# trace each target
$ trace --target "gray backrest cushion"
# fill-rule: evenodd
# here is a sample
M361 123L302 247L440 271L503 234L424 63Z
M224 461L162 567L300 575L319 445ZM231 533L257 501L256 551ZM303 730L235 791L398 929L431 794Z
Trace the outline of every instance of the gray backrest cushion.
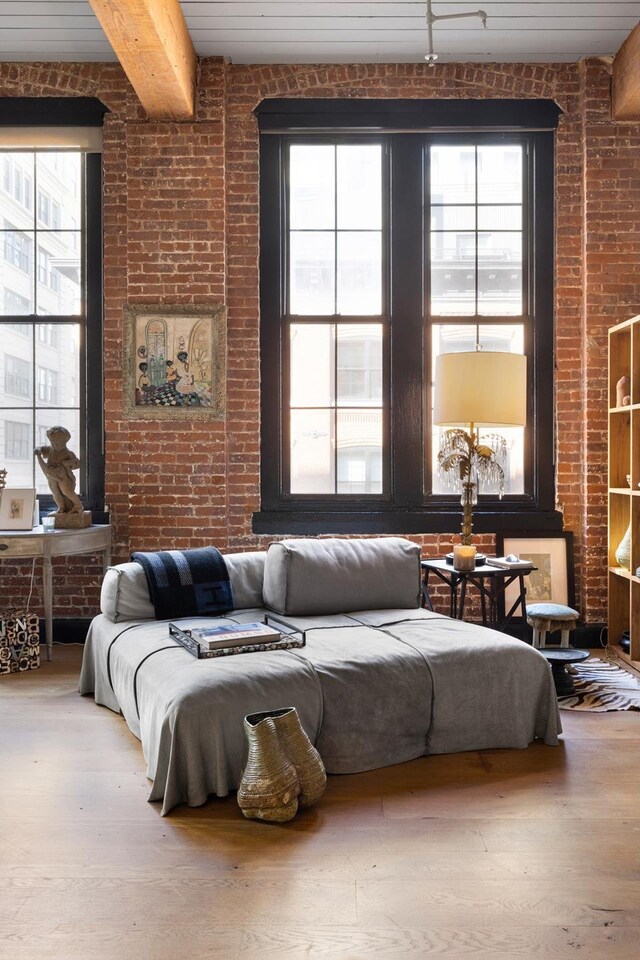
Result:
M295 616L309 616L365 610L394 608L407 609L419 607L420 594L420 547L401 537L361 539L292 539L270 544L265 565L263 592L265 606L275 612Z
M155 618L154 609L150 599L145 573L142 567L138 562L121 564L108 569L102 585L100 607L102 613L114 622ZM262 607L262 586L266 553L262 551L224 555L230 578L234 601L234 609L243 609Z

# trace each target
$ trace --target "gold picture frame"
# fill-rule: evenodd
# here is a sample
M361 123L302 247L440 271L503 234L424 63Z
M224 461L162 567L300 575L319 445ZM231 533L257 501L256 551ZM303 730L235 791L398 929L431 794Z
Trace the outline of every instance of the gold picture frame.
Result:
M225 415L226 387L226 309L224 305L136 305L124 307L124 350L123 403L125 417L129 419L186 420L223 419Z

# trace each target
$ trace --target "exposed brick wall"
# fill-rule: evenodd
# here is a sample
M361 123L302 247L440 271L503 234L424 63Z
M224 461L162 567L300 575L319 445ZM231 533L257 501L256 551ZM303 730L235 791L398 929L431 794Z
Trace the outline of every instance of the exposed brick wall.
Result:
M577 599L584 618L593 622L606 618L606 343L608 326L640 311L640 274L636 271L640 240L640 128L637 124L611 123L607 65L593 59L580 64L450 65L312 65L232 66L211 58L200 63L196 120L180 124L148 121L120 67L110 64L0 64L0 96L98 96L109 108L104 127L106 497L113 514L116 560L126 559L132 549L215 543L224 550L248 550L268 541L251 533L251 515L259 506L258 136L252 109L265 97L542 97L555 99L564 111L557 137L556 324L558 502L576 539ZM182 424L125 420L122 414L122 306L126 303L227 303L228 313L228 384L226 421ZM57 616L90 616L97 610L99 562L79 557L56 571ZM31 563L0 566L0 606L25 592ZM447 551L454 539L450 535L414 537L430 555ZM479 549L493 550L492 537L478 537Z

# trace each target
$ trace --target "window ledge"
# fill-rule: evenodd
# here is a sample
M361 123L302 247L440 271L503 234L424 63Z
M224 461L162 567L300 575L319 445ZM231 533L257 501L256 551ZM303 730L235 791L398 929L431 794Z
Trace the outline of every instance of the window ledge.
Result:
M291 535L350 534L411 534L458 533L462 518L462 509L454 511L415 510L332 512L312 512L301 509L296 511L261 511L253 514L252 532L259 534ZM500 532L525 531L559 531L563 529L561 512L535 509L510 509L482 510L478 508L473 513L474 532L478 534Z

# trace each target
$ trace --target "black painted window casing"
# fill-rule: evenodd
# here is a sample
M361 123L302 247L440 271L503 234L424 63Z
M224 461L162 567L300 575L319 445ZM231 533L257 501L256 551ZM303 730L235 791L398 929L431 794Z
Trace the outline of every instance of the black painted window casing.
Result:
M521 144L524 182L524 308L522 317L505 316L492 319L496 323L523 322L528 372L528 419L525 444L525 492L503 497L481 495L473 516L475 532L521 529L561 529L561 516L555 509L553 405L553 215L554 131L559 109L545 101L486 101L472 101L466 112L458 105L455 126L445 122L451 101L430 101L428 123L418 108L412 115L407 101L365 102L291 101L266 101L257 111L261 128L261 258L262 466L261 511L253 516L256 533L416 533L455 532L461 523L459 498L431 492L430 406L431 326L444 318L429 315L428 230L429 200L425 161L433 144ZM298 495L289 492L288 333L292 317L287 315L287 157L291 143L347 143L380 142L385 160L385 239L383 325L383 491L376 495ZM464 316L443 322L487 322L487 317ZM373 116L373 109L382 110L386 129L380 129L380 115ZM350 321L350 317L326 317L330 321ZM393 116L403 129L394 129Z

